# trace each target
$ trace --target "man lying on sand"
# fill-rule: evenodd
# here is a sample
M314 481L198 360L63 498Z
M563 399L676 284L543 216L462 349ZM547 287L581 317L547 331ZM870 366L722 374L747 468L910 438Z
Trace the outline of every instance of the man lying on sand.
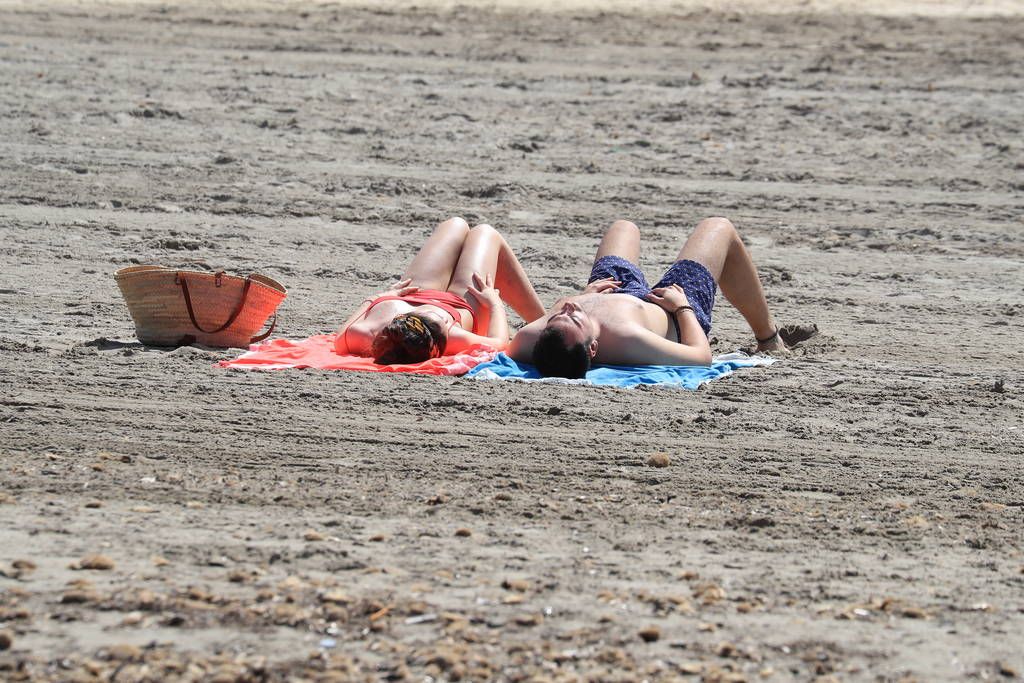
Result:
M635 224L622 220L614 222L600 242L588 284L581 294L560 299L545 315L525 326L513 339L508 354L518 362L532 363L544 376L583 378L592 362L613 365L710 365L711 355L708 336L717 285L750 325L760 351L786 350L769 309L754 265L732 222L716 216L700 222L663 278L651 289L638 265L641 233Z
M503 237L490 225L478 225L471 229L462 218L454 217L439 224L405 271L400 282L389 290L364 300L338 331L335 351L339 354L372 357L379 364L414 363L447 354L456 354L478 343L503 349L510 339L503 299L527 321L537 320L544 312L543 306L517 258Z

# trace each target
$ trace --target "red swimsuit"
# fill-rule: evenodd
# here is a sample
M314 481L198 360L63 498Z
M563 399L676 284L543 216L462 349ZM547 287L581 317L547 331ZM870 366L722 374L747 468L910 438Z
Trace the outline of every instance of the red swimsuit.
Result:
M404 301L411 304L422 305L431 305L442 309L452 317L453 321L448 330L456 323L461 323L460 309L468 311L473 315L473 309L464 298L443 291L425 289L405 296L386 295L370 301L370 305L361 317L365 319L371 309L379 303L392 300ZM345 332L337 337L335 348L338 354L345 355L349 354L347 338L348 327Z
M453 317L453 326L456 322L461 324L462 319L459 310L466 310L473 314L473 309L464 298L449 292L435 290L423 289L411 294L404 296L388 295L379 297L371 301L370 305L364 315L364 319L369 311L380 302L394 300L404 301L411 304L437 306Z

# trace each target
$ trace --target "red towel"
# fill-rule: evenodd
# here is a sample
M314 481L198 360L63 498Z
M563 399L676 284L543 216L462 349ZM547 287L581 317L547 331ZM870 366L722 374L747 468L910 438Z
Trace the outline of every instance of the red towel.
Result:
M407 372L432 375L463 375L475 366L493 359L499 353L494 349L484 345L476 345L458 354L434 358L423 362L410 364L378 365L371 358L348 355L340 355L335 352L335 334L313 336L307 339L294 341L282 339L276 339L265 343L252 345L249 350L236 359L218 362L219 367L274 370L289 368L311 368L327 370L352 370L370 372Z

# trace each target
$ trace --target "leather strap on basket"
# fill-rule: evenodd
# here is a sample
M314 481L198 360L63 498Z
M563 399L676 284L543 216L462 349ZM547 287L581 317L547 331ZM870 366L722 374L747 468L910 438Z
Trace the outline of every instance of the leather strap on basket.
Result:
M181 287L183 292L187 310L192 323L196 329L207 334L213 334L221 332L231 326L242 311L244 309L252 282L250 278L246 278L240 301L226 322L218 328L211 330L207 330L201 327L196 319L187 284L185 277L179 272L176 278Z
M267 331L262 334L254 336L250 340L250 344L259 342L264 340L270 336L274 330L276 326L278 319L277 313L275 313L272 320L270 327Z

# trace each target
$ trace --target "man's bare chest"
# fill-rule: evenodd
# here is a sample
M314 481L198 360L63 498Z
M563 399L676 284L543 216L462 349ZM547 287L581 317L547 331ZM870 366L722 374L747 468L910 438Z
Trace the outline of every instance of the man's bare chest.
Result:
M575 300L585 312L599 322L604 330L620 330L635 325L643 327L661 336L665 335L668 330L668 319L663 309L657 305L627 294L603 294L597 293L582 295Z

